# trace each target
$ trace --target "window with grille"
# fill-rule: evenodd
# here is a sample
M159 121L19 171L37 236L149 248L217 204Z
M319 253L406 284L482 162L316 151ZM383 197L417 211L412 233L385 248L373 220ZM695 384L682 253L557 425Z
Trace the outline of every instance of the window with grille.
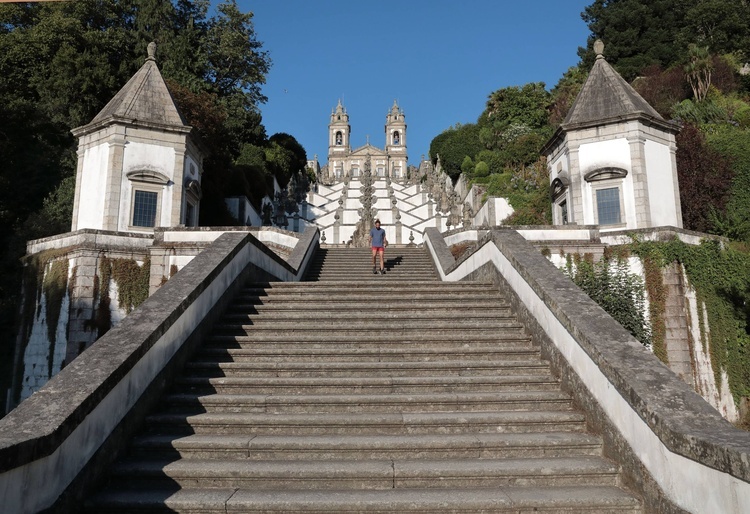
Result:
M615 187L596 190L596 197L598 221L599 225L609 225L621 223L620 200L619 188Z
M561 221L562 224L568 224L568 209L567 200L563 200L559 205L560 209Z
M133 216L132 225L142 227L154 227L157 210L158 197L158 193L147 191L136 190L134 199Z

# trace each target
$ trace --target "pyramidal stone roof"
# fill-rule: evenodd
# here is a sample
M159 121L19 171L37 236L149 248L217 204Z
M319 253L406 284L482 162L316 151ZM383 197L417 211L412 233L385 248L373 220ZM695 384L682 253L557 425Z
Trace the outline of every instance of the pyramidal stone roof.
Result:
M565 129L596 124L618 119L640 116L667 123L656 110L641 97L630 84L625 81L603 57L603 44L598 40L594 47L597 57L588 77L562 125Z
M156 45L152 42L148 46L148 57L143 65L90 123L73 131L76 135L98 129L99 127L116 121L145 126L185 131L190 129L179 112L159 70L155 58Z

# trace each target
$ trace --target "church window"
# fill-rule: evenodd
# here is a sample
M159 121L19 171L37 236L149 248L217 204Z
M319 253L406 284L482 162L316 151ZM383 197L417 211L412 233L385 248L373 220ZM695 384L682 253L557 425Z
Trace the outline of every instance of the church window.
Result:
M611 187L599 189L595 190L596 198L596 210L599 225L615 225L621 223L620 187Z
M384 176L384 168L383 166L379 166L378 168L377 166L377 176L381 177Z
M594 215L596 223L600 225L619 225L624 224L622 218L623 208L622 187L623 179L627 176L628 172L626 169L614 167L606 167L593 170L584 175L584 180L591 184L595 209Z
M569 180L566 174L561 174L553 180L550 186L550 195L554 208L554 217L556 221L556 224L568 224L570 220L569 219L567 195L569 184Z
M343 141L342 133L339 131L337 131L335 137L335 144L338 145L342 145Z
M393 176L396 178L400 178L401 176L401 167L399 166L395 166L393 169Z
M563 225L568 224L568 210L567 199L563 199L559 204L560 218L560 220Z
M398 131L395 131L393 134L393 144L396 145L400 145L400 135Z
M185 183L185 213L184 222L185 226L198 226L197 211L197 207L202 197L202 190L199 182L194 179L188 179Z
M190 202L186 202L185 225L189 227L192 226L196 226L195 219L195 214L196 210L194 204Z
M158 193L150 191L134 190L134 199L132 225L138 227L154 227L156 217L158 202Z
M352 177L359 177L359 168L355 166L353 168L352 166L351 173Z
M157 226L157 222L160 218L161 204L161 198L164 187L168 185L169 181L168 177L156 171L150 170L135 170L126 174L132 185L132 190L130 210L130 227L135 228L151 228ZM180 223L176 219L175 223Z

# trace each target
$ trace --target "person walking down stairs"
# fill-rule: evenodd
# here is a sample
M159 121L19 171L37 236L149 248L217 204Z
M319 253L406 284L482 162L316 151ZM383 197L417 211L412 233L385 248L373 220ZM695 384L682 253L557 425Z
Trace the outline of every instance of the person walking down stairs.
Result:
M387 245L387 241L385 231L381 226L380 219L375 219L375 226L371 230L369 236L369 240L372 250L372 254L373 274L378 274L382 275L385 273L384 262L384 249ZM378 271L376 264L376 256L379 256L380 267Z

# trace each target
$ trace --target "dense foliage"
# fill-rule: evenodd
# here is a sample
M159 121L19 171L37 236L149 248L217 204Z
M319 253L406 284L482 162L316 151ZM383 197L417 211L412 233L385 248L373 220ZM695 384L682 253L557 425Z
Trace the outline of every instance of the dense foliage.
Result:
M646 291L643 279L638 275L630 272L627 259L620 256L607 256L594 263L592 256L581 256L576 254L567 256L565 272L584 292L616 320L646 347L650 347L652 343L652 336L649 322L645 315L646 297Z
M519 87L508 87L497 90L489 96L484 112L480 115L476 124L458 125L445 131L433 139L430 148L430 156L436 162L439 156L442 169L454 179L462 173L472 182L485 184L488 195L506 197L517 212L507 223L522 224L546 224L552 220L547 195L548 186L546 166L539 159L539 149L552 134L553 129L549 122L552 98L543 83L532 83Z
M724 246L715 241L705 241L699 246L685 244L677 240L666 242L636 242L630 245L630 250L644 260L651 260L661 268L675 262L684 267L690 284L695 290L699 301L705 305L708 325L704 325L702 317L698 320L703 338L710 340L709 349L718 384L721 370L727 370L731 392L736 399L750 396L750 272L750 248L743 243L734 243Z
M729 54L735 52L750 56L750 26L747 22L750 17L750 3L743 0L595 0L581 15L591 31L586 47L578 50L586 70L594 63L593 42L597 39L604 40L607 60L628 80L633 80L652 64L668 68L678 63L683 64L687 63L691 44L706 48L711 55Z

